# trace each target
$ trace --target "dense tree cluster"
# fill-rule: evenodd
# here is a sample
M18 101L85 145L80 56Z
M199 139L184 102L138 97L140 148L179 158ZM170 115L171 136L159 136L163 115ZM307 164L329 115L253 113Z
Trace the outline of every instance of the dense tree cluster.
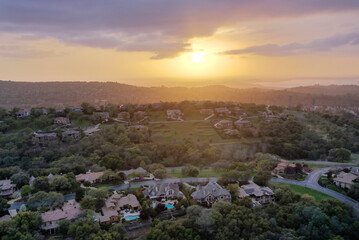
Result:
M288 188L276 188L277 203L261 208L253 207L250 199L245 198L234 203L220 202L213 205L212 212L197 206L188 207L187 212L187 218L175 221L167 221L157 222L147 236L147 239L155 240L170 239L193 239L197 240L204 239L264 239L311 239L315 240L328 239L356 239L359 232L359 221L351 215L351 209L346 205L335 200L329 199L316 203L313 198L305 195L301 196L293 192Z

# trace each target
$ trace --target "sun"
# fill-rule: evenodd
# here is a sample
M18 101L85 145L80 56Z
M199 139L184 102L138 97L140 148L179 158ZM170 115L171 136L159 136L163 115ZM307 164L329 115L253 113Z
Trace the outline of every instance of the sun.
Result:
M189 54L192 58L192 62L196 63L200 63L204 61L205 59L204 57L209 53L203 52L192 52L194 53L189 53Z

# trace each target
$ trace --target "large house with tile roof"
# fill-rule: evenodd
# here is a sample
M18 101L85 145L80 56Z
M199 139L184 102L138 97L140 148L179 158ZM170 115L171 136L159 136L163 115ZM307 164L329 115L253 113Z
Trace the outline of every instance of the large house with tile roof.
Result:
M205 186L198 185L195 192L192 193L191 196L194 200L196 200L198 204L204 205L209 207L213 204L219 201L226 201L231 202L231 195L229 191L223 188L216 182L210 182Z
M252 182L248 183L250 184L239 186L238 197L241 198L250 197L255 205L261 204L266 204L274 201L275 200L274 193L269 187L262 186L258 186L258 185Z
M158 184L149 187L143 191L144 196L145 196L150 199L156 199L160 200L165 199L174 199L183 198L184 194L180 191L178 184L174 183L160 183L162 184Z

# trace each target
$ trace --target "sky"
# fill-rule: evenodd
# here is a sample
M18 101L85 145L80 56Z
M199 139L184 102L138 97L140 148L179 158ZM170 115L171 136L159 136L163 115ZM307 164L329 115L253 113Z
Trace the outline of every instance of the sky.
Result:
M60 0L0 0L0 79L18 81L111 81L142 86L192 86L221 84L238 87L260 86L273 87L282 87L317 84L359 84L359 0L180 0Z

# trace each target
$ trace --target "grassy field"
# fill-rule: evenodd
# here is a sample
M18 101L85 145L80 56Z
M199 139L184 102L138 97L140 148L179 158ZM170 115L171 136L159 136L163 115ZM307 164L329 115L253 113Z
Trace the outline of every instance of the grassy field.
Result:
M152 124L150 125L152 132L152 137L153 141L158 142L178 142L184 139L190 139L200 141L206 141L215 143L220 142L238 141L241 139L222 139L208 122L202 121L204 122L178 122L160 123Z
M297 185L284 183L271 183L271 185L276 187L287 186L292 190L295 192L304 195L302 194L307 194L313 197L318 202L324 199L330 198L334 198L333 197L315 190L305 187Z
M219 176L225 172L222 171L218 171L218 172L213 170L212 168L207 168L209 169L204 169L200 170L199 175L196 177L221 177ZM182 170L168 170L167 173L174 177L179 178L183 178L188 176L182 176L181 171Z

